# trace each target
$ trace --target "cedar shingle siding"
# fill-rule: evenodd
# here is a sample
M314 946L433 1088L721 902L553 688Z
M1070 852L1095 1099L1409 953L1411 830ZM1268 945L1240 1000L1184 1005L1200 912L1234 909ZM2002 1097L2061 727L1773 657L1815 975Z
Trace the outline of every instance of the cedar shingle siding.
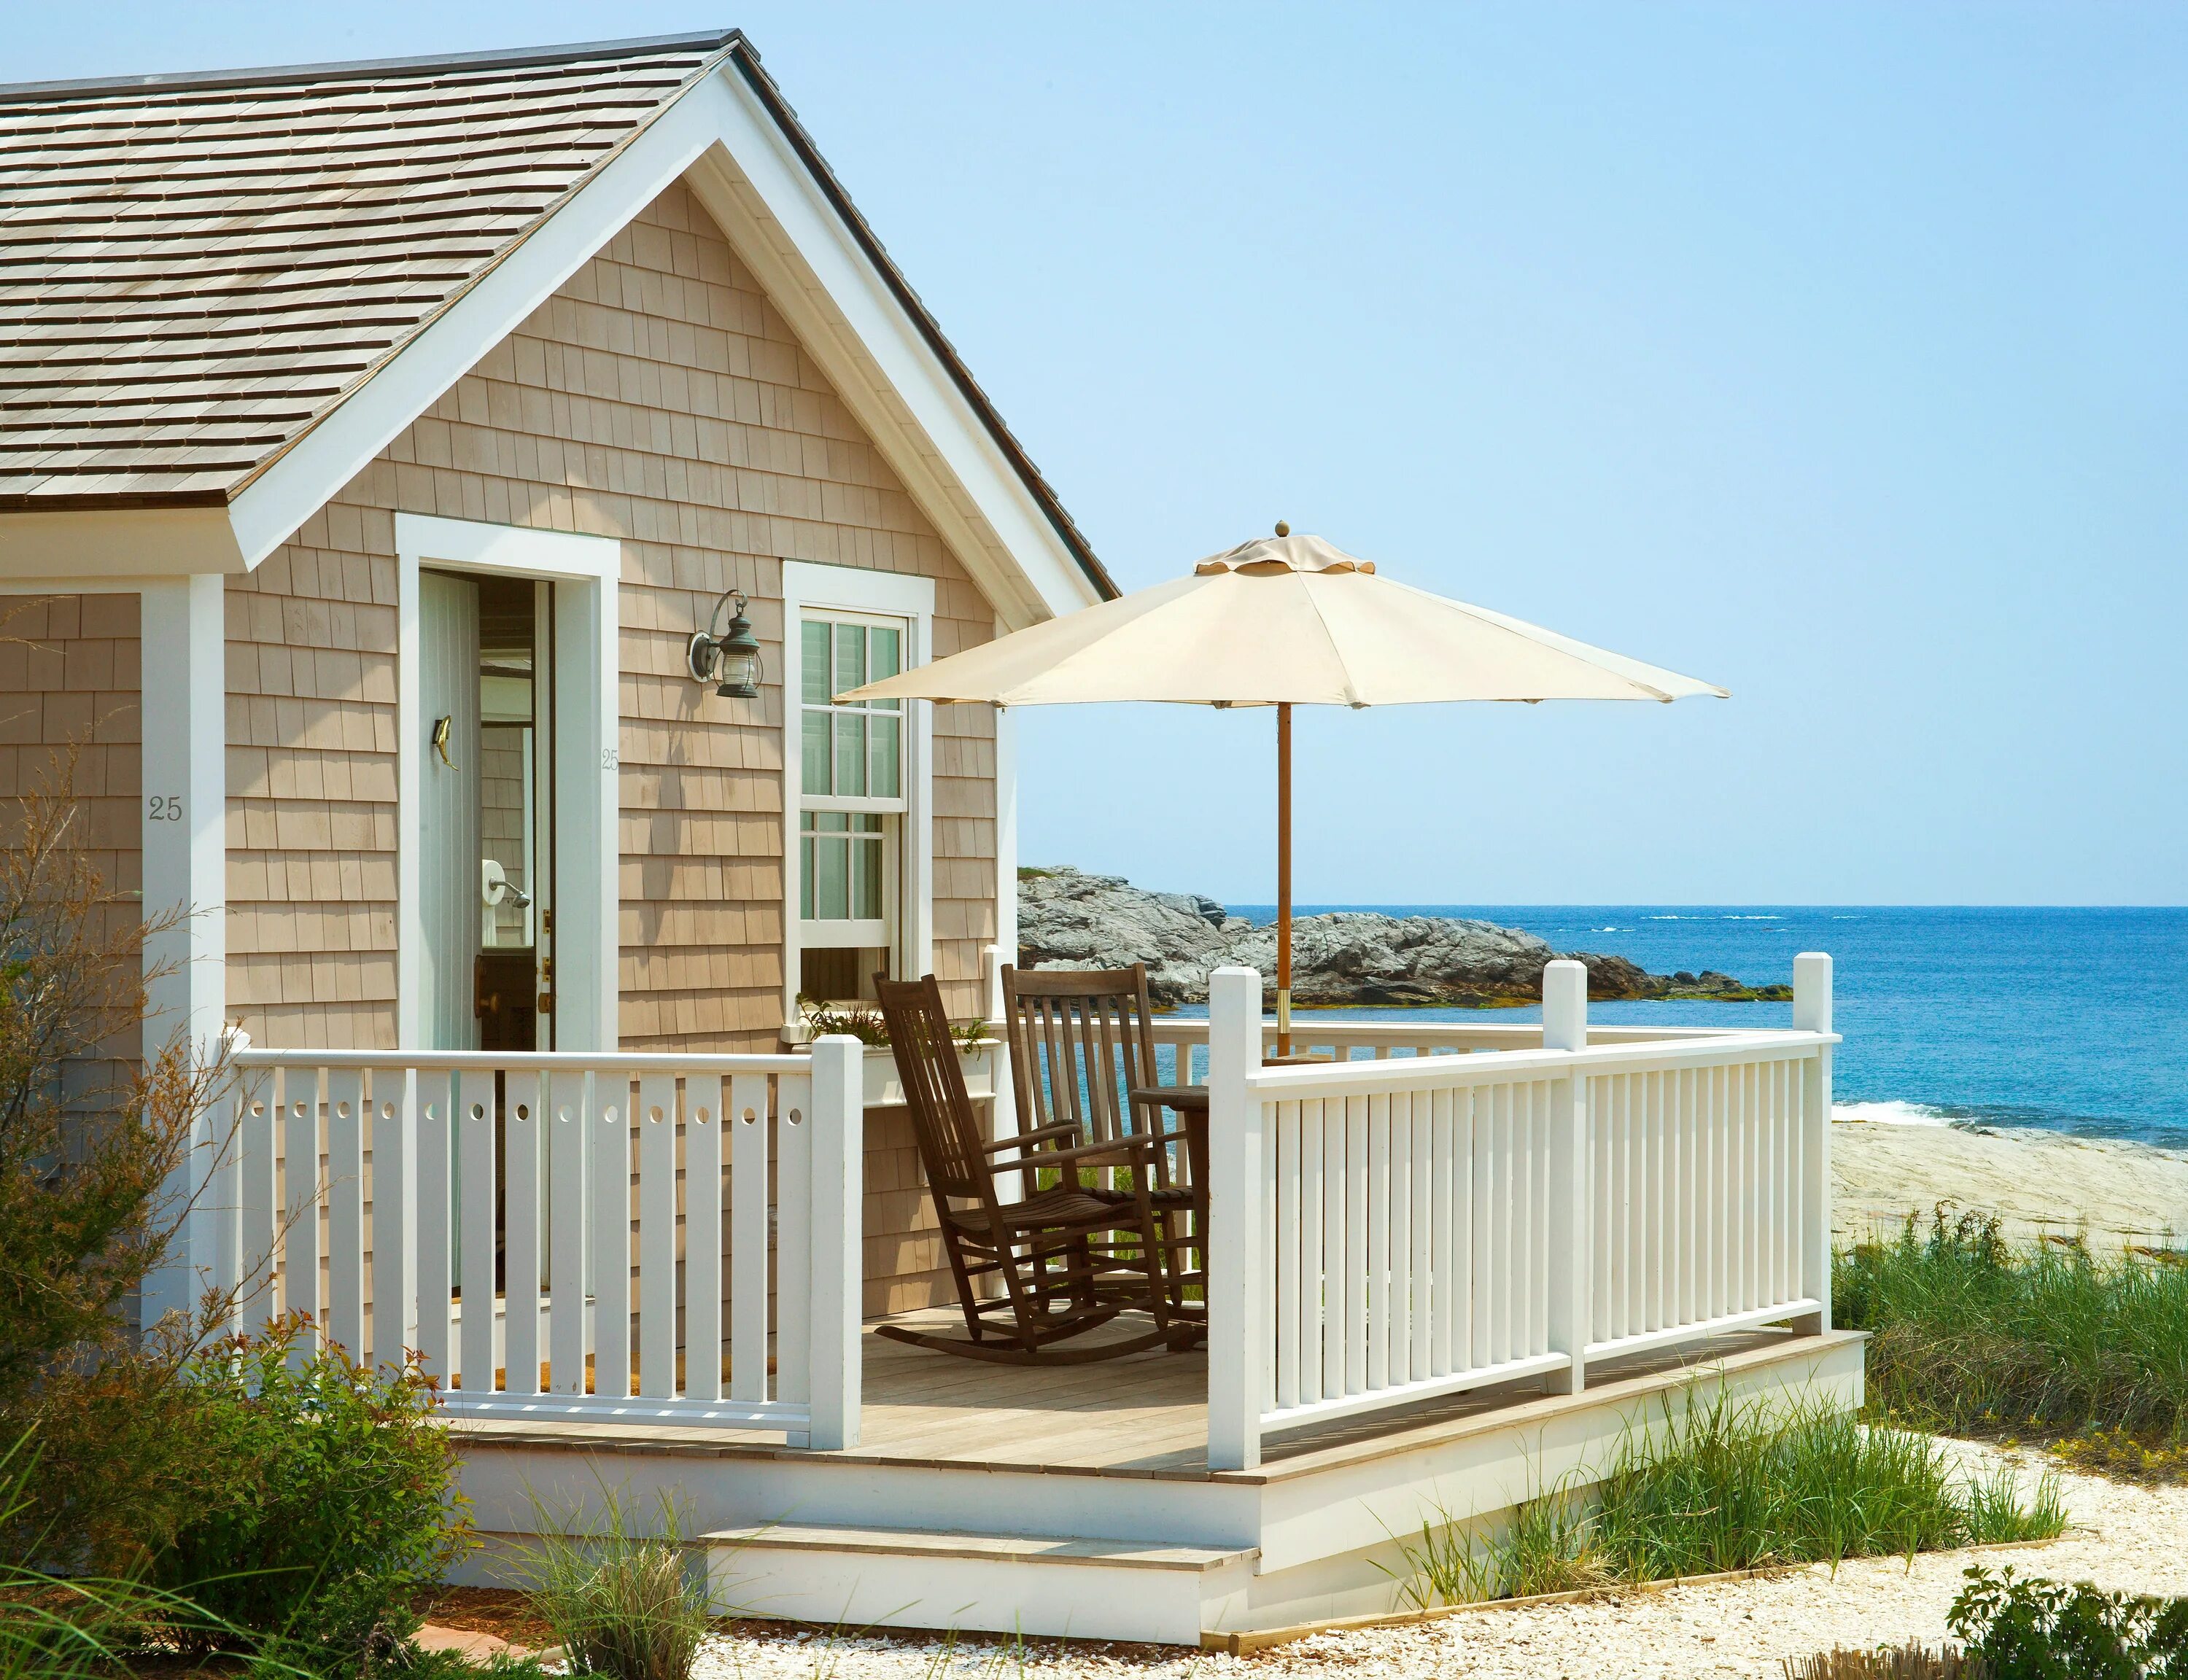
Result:
M622 538L622 1040L626 1046L696 1051L773 1049L781 1022L782 696L774 682L757 706L719 701L684 671L685 643L727 587L750 593L770 674L781 673L780 558L873 567L935 578L939 655L989 637L990 612L685 189L663 196L255 572L228 586L230 682L229 1006L262 1043L392 1047L395 1031L395 547L398 510ZM975 1010L980 947L995 937L993 724L983 708L939 708L935 715L936 964L962 1012Z

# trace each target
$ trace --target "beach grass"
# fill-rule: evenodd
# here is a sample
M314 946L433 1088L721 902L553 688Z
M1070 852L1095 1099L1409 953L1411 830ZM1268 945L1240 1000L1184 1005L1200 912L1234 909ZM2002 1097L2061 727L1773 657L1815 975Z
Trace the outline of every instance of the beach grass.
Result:
M1895 1238L1864 1243L1838 1254L1834 1271L1834 1318L1843 1327L1869 1330L1868 1390L1873 1418L1976 1436L2036 1436L2069 1442L2068 1457L2094 1469L2134 1464L2144 1475L2179 1470L2188 1440L2188 1267L2160 1253L2095 1256L2081 1243L2016 1249L2002 1240L1995 1218L1939 1210L1921 1224L1912 1221Z
M1401 1591L1420 1607L1769 1567L2056 1536L2067 1521L2055 1479L2042 1476L2030 1492L2009 1467L1973 1477L1960 1471L1938 1441L1911 1430L1878 1426L1822 1403L1769 1406L1758 1400L1736 1401L1721 1393L1664 1412L1655 1430L1628 1435L1605 1479L1584 1491L1568 1482L1520 1505L1508 1526L1492 1536L1431 1526L1403 1548L1411 1573Z

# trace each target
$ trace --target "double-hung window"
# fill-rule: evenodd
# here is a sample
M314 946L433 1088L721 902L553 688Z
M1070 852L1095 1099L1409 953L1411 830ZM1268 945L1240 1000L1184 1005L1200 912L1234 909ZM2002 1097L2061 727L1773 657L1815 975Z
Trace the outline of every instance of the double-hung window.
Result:
M833 696L901 670L909 626L899 618L835 611L807 610L800 616L800 802L798 860L799 944L807 952L845 952L845 956L809 963L805 990L817 996L857 995L868 963L889 970L900 915L902 827L907 809L905 715L898 702L838 703Z

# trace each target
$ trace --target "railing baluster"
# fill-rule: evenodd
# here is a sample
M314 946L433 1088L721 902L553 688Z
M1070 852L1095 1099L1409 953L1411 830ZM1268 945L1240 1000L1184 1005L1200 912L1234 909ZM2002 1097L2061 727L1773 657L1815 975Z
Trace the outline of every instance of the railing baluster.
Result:
M722 1221L725 1138L732 1122L733 1080L712 1074L688 1077L685 1082L685 1122L684 1132L683 1393L690 1399L712 1401L721 1398L723 1269ZM764 1113L764 1078L758 1080Z
M1363 1388L1382 1389L1390 1385L1390 1322L1392 1316L1393 1204L1395 1200L1390 1097L1378 1093L1366 1098L1368 1136L1363 1198L1368 1234L1367 1288Z
M460 1372L462 1389L468 1393L488 1393L496 1389L496 1181L498 1175L494 1080L491 1073L481 1071L456 1076L454 1081L458 1108L461 1316Z
M812 1080L803 1075L780 1075L775 1081L773 1142L776 1156L776 1216L775 1270L777 1373L775 1390L778 1399L803 1401L811 1399L811 1351L813 1345L812 1271L809 1223L815 1191L812 1177L814 1142ZM765 1077L738 1074L731 1083L730 1112L737 1119L722 1138L725 1153L731 1151L749 1113L764 1128L770 1111Z
M1431 1188L1436 1164L1433 1153L1432 1094L1412 1092L1406 1099L1411 1130L1409 1156L1412 1195L1409 1222L1412 1239L1408 1262L1410 1312L1407 1373L1411 1380L1424 1380L1431 1375L1434 1360L1434 1313L1433 1292L1435 1243Z
M1328 1384L1328 1319L1325 1293L1328 1287L1326 1243L1326 1215L1328 1185L1325 1159L1328 1105L1319 1099L1300 1105L1300 1277L1294 1332L1300 1350L1298 1374L1303 1403L1342 1390Z
M548 1367L550 1392L562 1395L582 1395L586 1390L586 1350L589 1339L585 1258L587 1244L586 1157L592 1097L591 1080L585 1073L556 1071L546 1082L550 1221Z
M417 1090L414 1073L406 1070L379 1070L371 1076L369 1154L372 1267L371 1356L375 1363L398 1365L416 1342L415 1254Z
M590 1126L592 1147L589 1152L594 1311L592 1390L597 1397L620 1401L629 1396L631 1373L631 1167L633 1129L633 1081L627 1073L595 1076L595 1110Z
M320 1168L319 1073L317 1068L285 1069L281 1085L285 1112L283 1172L284 1183L283 1308L285 1313L304 1315L312 1321L313 1329L300 1339L296 1357L300 1361L325 1329L320 1273L319 1171Z
M679 1120L678 1093L674 1075L649 1075L642 1081L637 1125L639 1237L639 1394L645 1398L667 1399L676 1394L676 1170Z
M1367 1388L1370 1249L1368 1200L1370 1125L1367 1097L1345 1098L1343 1213L1345 1238L1343 1283L1345 1308L1343 1332L1345 1349L1344 1394L1358 1394Z
M278 1075L273 1069L247 1069L241 1078L241 1118L237 1138L240 1214L239 1243L240 1291L235 1320L240 1329L255 1333L274 1311L274 1268L278 1257L280 1215L276 1179L279 1119Z
M1277 1407L1296 1407L1300 1401L1302 1306L1300 1283L1302 1215L1301 1204L1303 1118L1300 1103L1280 1104L1274 1142L1277 1175L1274 1257L1277 1287L1275 1333Z
M504 1197L505 1259L503 1283L505 1328L504 1389L510 1395L535 1395L541 1390L540 1293L543 1249L541 1226L543 1130L540 1080L537 1075L510 1070L504 1074L503 1124L505 1184Z
M730 1129L730 1394L734 1399L754 1401L765 1399L769 1309L767 1284L769 1127L764 1106L741 1109ZM803 1108L798 1124L806 1125Z
M454 1202L456 1181L452 1075L445 1070L424 1070L417 1074L418 1109L415 1232L417 1243L417 1337L426 1371L448 1387L454 1372L452 1329L454 1301L456 1231Z

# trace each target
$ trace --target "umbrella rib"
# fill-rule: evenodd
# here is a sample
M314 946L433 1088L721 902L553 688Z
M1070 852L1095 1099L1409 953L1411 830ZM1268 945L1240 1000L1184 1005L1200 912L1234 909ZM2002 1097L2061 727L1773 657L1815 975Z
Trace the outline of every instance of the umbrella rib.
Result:
M1322 611L1315 590L1310 586L1302 591L1318 625L1322 629L1343 675L1346 703L1356 709L1369 704L1360 697L1351 671L1333 629Z

